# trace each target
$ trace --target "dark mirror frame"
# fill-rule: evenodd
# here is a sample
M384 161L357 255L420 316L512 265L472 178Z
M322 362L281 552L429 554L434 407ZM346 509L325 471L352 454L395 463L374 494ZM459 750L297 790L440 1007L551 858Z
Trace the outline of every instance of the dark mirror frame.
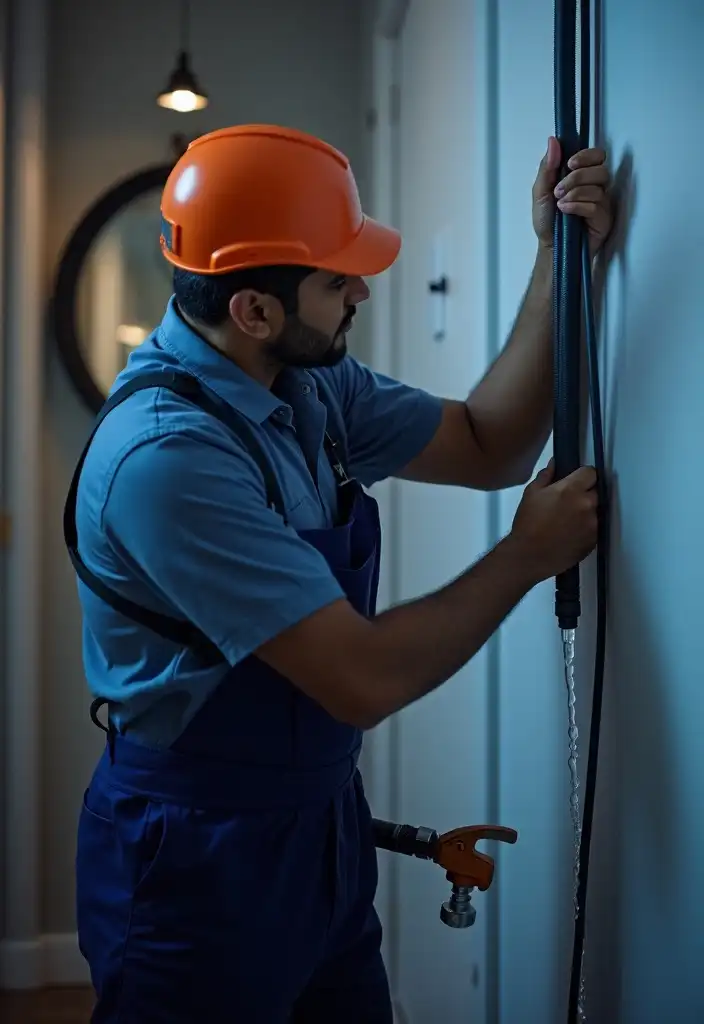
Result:
M140 196L157 189L162 190L173 167L173 161L145 168L120 181L98 197L74 229L63 249L57 270L49 314L50 327L63 364L77 392L92 412L97 415L107 398L95 382L83 355L77 312L79 285L84 264L98 235L119 212Z

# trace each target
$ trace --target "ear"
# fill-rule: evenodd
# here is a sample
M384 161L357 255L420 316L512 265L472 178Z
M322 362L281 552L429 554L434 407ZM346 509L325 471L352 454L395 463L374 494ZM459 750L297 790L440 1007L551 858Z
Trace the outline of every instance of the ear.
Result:
M231 318L241 332L259 341L266 341L278 332L283 315L278 302L273 296L264 295L251 289L244 289L234 294L230 300L229 311Z

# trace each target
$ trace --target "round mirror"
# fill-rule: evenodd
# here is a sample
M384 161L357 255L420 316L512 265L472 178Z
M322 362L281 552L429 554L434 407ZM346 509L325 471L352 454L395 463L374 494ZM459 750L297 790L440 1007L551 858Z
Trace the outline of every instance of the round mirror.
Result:
M99 411L117 375L124 367L131 350L143 341L160 321L172 291L170 266L162 257L159 246L161 192L173 165L165 164L145 169L119 183L99 198L76 227L66 246L60 262L52 304L53 329L64 364L79 393L94 413Z

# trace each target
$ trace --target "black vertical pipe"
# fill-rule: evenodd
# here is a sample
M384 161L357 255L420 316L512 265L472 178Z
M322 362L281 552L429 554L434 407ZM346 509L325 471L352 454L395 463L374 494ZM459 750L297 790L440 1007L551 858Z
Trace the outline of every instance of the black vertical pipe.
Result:
M581 250L583 230L581 219L557 210L555 224L554 273L554 445L555 479L562 479L580 467L580 349L582 306L581 283ZM576 0L555 0L554 33L554 55L555 133L561 148L560 178L569 173L568 160L581 149L577 120L576 96ZM555 610L560 628L564 630L577 628L580 614L580 573L578 564L556 578Z
M608 575L608 504L598 364L597 335L593 304L589 240L580 221L558 213L555 228L555 439L556 474L559 479L579 466L580 384L579 380L582 316L584 310L594 451L600 512L597 554L597 606L595 662L589 746L579 858L579 872L567 1019L568 1024L579 1024L589 869L598 764L605 666ZM577 130L576 91L576 58L577 0L555 0L555 99L556 133L563 148L563 164L575 151L589 146L591 73L591 0L580 1L580 122ZM561 629L576 628L579 617L579 567L557 579L556 609Z
M592 263L588 239L584 237L582 247L582 273L592 426L599 507L599 532L597 552L597 605L594 674L588 757L582 823L577 901L567 1019L569 1024L579 1024L582 968L586 928L586 913L592 833L596 792L605 670L607 619L609 518L598 359L597 332L592 294ZM580 134L583 148L589 144L591 72L591 13L589 0L582 0L580 7L581 97Z

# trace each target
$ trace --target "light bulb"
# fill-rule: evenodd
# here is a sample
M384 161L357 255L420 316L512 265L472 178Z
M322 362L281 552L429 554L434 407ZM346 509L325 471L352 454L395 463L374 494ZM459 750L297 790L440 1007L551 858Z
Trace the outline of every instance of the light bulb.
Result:
M172 109L179 112L189 112L198 109L198 98L192 91L188 90L178 89L167 95L167 105Z
M116 330L116 341L130 347L136 347L142 344L148 335L148 331L137 325L120 324Z

